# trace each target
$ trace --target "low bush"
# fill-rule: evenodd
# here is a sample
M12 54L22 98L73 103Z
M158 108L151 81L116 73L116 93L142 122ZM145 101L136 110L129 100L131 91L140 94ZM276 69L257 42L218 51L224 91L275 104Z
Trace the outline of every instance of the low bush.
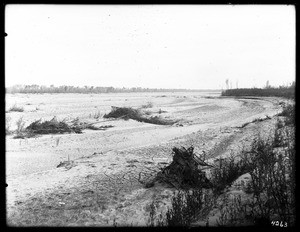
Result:
M211 176L210 180L212 184L214 192L216 193L220 193L228 186L240 176L248 172L251 167L251 166L247 164L244 160L238 160L231 154L228 158L222 159L222 157L219 161L219 165L212 169Z
M11 122L10 124L11 120L11 117L10 117L6 115L5 120L5 127L6 135L8 135L12 133L11 129L10 131Z
M294 125L295 123L295 106L291 104L290 104L283 106L283 108L282 112L277 115L280 116L284 116L285 118L285 124L288 125Z
M23 117L21 117L17 120L16 124L17 126L16 133L19 134L24 131L25 121L24 122Z
M220 210L220 215L218 219L217 220L217 225L220 226L234 226L243 224L247 215L247 207L243 204L242 199L240 195L235 196L229 200L229 196L226 194L222 196L222 197L219 208Z
M295 154L294 143L291 139L288 143L288 147L284 151L279 153L274 151L273 141L264 141L260 138L259 138L253 142L251 151L249 155L244 157L244 162L248 163L248 165L252 167L249 171L251 178L250 187L253 194L252 205L252 211L253 217L260 218L271 219L274 215L278 215L281 219L290 224L294 221L295 179L294 172L295 174Z
M24 112L24 108L20 106L17 106L16 104L14 105L10 108L8 112Z
M135 120L139 118L141 118L141 112L139 110L131 108L132 107L112 107L112 111L109 113L104 115L103 118L122 118L126 120L130 119L134 119Z
M152 108L153 107L153 103L152 102L148 102L147 104L141 106L141 108Z
M93 114L89 114L89 118L91 118L98 119L102 116L100 111L97 112Z
M193 221L193 220L197 219L197 214L201 211L203 204L203 194L202 189L197 189L193 190L182 190L174 194L171 200L171 204L172 206L170 210L169 208L166 214L166 222L167 226L190 226L190 225Z

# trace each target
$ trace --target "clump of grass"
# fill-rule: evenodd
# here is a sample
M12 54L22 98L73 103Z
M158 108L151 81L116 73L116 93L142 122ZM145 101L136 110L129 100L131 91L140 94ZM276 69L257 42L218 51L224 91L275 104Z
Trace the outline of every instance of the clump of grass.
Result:
M148 118L144 116L140 110L131 108L132 107L112 107L112 111L109 113L104 115L103 118L122 118L126 120L131 119L141 122L152 123L150 124L167 125L171 125L175 123L176 123L176 121L163 119L157 116L148 117Z
M147 102L147 104L141 106L141 108L152 108L153 107L153 103L151 102Z
M17 134L12 138L17 139L19 139L20 138L22 139L34 136L31 134L33 133L29 133L26 131L25 124L25 120L24 122L23 117L21 117L17 120L16 124L17 126L17 128L14 132Z
M8 135L12 133L11 129L10 131L11 121L11 117L6 115L5 120L5 127L6 135Z
M24 131L25 120L24 122L23 117L20 117L17 121L16 123L17 127L17 128L16 132L19 133Z
M295 106L291 104L287 104L289 105L284 105L283 108L282 112L277 115L279 116L283 116L287 119L285 119L285 124L288 125L294 125L295 123Z
M208 214L213 207L216 202L216 197L211 192L207 192L200 188L195 189L185 190L180 190L174 193L171 199L171 206L164 215L161 213L157 214L157 208L154 203L154 201L150 204L150 208L149 217L148 221L150 226L168 226L173 227L177 226L182 227L190 227L194 221L195 222L200 219L206 218ZM158 215L155 217L156 214Z
M273 215L277 214L283 220L290 224L292 222L294 215L294 204L295 178L294 174L295 170L295 154L294 143L290 141L288 146L283 153L275 153L272 145L272 141L263 141L259 139L253 142L252 149L253 155L246 158L246 161L254 168L250 171L251 179L250 186L253 193L253 201L256 202L255 210L259 217L269 218Z
M271 119L271 117L267 115L266 116L265 118L256 118L251 121L252 122L247 122L243 124L241 125L243 126L238 127L236 127L241 129L252 123L259 122L260 122Z
M283 121L278 118L276 123L275 126L273 141L273 147L276 148L285 146L285 141L283 131L285 127L284 127L285 125Z
M212 169L211 176L210 180L213 186L213 189L215 193L221 193L226 187L231 185L233 181L234 181L240 176L246 173L250 168L250 166L243 160L238 160L232 153L228 158L224 159L223 158L219 159L219 165Z
M150 203L149 207L150 211L149 209L149 213L148 224L147 222L148 226L152 227L155 226L155 220L156 208L154 200Z
M247 208L243 203L240 195L235 196L231 199L230 200L228 194L226 194L222 196L221 203L219 207L220 211L220 215L218 219L217 220L217 225L220 226L233 226L240 225L244 223L245 223L245 217L246 219L248 215L247 212Z
M203 194L202 189L196 189L191 191L187 190L183 190L179 191L172 196L171 203L172 207L166 212L166 225L169 226L182 226L186 227L191 225L190 224L194 221L193 220L197 219L198 214L201 210L203 205Z
M97 119L101 118L102 114L101 115L100 111L97 111L97 112L93 114L89 114L89 118L92 118Z
M24 112L24 108L20 106L17 106L16 104L14 105L10 108L8 112Z

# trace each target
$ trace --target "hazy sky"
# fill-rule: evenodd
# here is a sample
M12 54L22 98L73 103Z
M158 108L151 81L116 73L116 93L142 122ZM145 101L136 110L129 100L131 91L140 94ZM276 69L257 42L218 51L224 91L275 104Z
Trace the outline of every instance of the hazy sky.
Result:
M5 31L8 35L5 39L5 76L6 86L21 84L92 86L175 88L210 89L226 88L225 80L229 79L233 88L237 87L263 87L268 79L271 85L280 85L295 81L295 11L294 6L278 5L117 5L7 5L5 13Z

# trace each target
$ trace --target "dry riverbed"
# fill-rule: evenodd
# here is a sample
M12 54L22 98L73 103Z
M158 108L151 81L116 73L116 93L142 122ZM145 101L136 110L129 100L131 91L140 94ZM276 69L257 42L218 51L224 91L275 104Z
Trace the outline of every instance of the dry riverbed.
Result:
M275 98L239 99L218 97L218 93L149 93L145 94L118 94L96 95L64 94L24 95L18 94L6 97L7 108L15 103L24 107L24 112L10 112L5 115L11 117L12 126L21 115L27 125L38 118L51 119L54 115L60 119L67 117L78 118L82 121L93 122L103 126L108 125L114 126L103 131L86 130L82 134L44 135L36 138L20 139L13 139L11 135L6 137L6 175L7 221L9 225L32 226L46 225L51 226L143 226L147 225L150 203L154 200L161 212L167 211L174 188L158 183L150 188L145 188L138 180L139 174L143 173L142 179L151 178L160 168L171 162L173 146L195 147L195 152L200 154L204 151L212 163L213 159L247 148L257 134L266 135L273 131L276 120L274 116L281 110L280 102L285 100ZM166 118L179 120L176 124L169 126L156 125L129 120L106 120L98 115L110 112L110 106L128 106L137 108L150 102L154 105L146 109L148 113ZM69 159L69 166L56 168L58 164ZM267 115L271 118L263 121L250 123L257 118L265 118ZM214 217L212 217L210 223L214 225ZM160 109L164 112L158 113Z

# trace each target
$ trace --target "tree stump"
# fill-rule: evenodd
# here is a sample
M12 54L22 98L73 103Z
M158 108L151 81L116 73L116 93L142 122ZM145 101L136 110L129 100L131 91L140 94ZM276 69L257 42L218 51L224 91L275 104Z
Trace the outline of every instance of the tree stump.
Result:
M201 188L209 188L211 185L204 172L197 168L199 165L204 166L208 165L197 157L195 157L193 152L194 148L192 147L186 149L183 147L179 149L174 146L173 151L174 154L172 163L157 174L157 176L151 182L146 184L146 186L153 186L155 181L164 182L170 184L178 189Z

